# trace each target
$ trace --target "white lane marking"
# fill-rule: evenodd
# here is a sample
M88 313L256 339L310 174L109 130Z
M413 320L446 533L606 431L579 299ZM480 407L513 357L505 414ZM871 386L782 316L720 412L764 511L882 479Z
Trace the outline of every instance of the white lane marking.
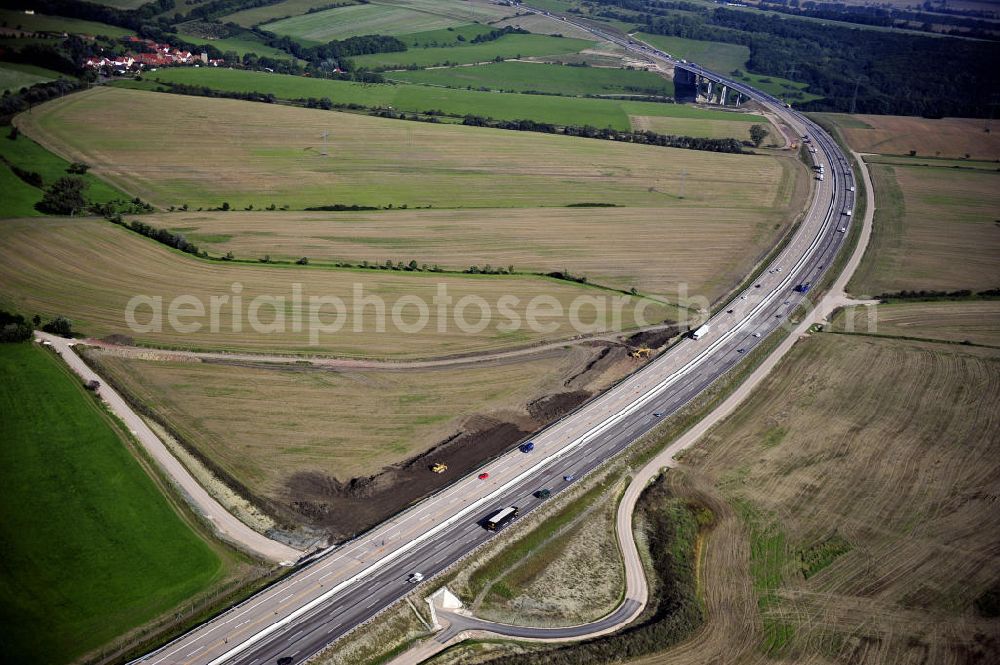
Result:
M821 226L819 234L815 236L809 246L794 267L778 285L754 307L751 317L747 317L692 359L683 367L676 371L651 389L642 397L634 402L619 413L606 419L601 425L594 427L589 431L530 469L526 472L518 475L515 479L499 489L476 501L458 514L430 531L418 536L418 540L412 541L399 550L393 552L365 569L362 573L370 572L407 551L430 534L435 533L466 513L473 507L478 507L501 492L505 488L518 482L538 468L555 460L562 456L567 452L604 431L609 425L635 410L636 406L647 402L652 394L661 391L682 375L687 373L702 362L707 354L732 337L733 333L744 328L752 316L760 311L771 300L775 297L779 289L791 282L792 273L804 264L824 235L824 230L828 227L831 214L836 202L835 198ZM242 644L239 648L231 651L221 659L217 659L212 663L218 663L230 654L239 652L254 642L270 633L278 624L273 624ZM338 585L330 593L334 593L360 576L356 575ZM446 499L448 493L443 493L431 499L431 505ZM591 403L592 410L605 409L611 405ZM465 482L452 486L452 490L470 485L471 478ZM306 607L314 607L313 603L323 602L327 594L310 602ZM810 213L810 217L818 205L819 198L814 200ZM336 558L327 562L327 566L345 556L346 552ZM398 520L405 521L412 517L407 515L401 515ZM298 614L297 611L282 621L288 621ZM258 603L244 611L244 613L260 604ZM204 634L207 634L216 628L214 627ZM829 186L833 187L836 183L832 182ZM588 425L594 420L587 420ZM259 602L265 602L266 598ZM551 429L549 433L551 438Z

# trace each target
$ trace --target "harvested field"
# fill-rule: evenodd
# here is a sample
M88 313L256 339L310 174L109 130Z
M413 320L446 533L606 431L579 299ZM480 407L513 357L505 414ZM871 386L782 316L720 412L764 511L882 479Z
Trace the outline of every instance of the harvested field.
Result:
M963 118L932 119L900 116L821 114L826 118L840 126L840 130L852 149L859 152L905 155L915 150L918 156L929 157L962 158L968 155L970 159L994 161L1000 159L1000 136L996 132L984 133L985 120L981 119Z
M353 370L231 362L192 362L159 359L155 353L122 355L94 350L88 352L108 379L153 411L176 435L236 487L246 487L259 504L280 517L324 527L337 536L347 536L380 520L417 498L474 469L482 461L512 446L539 426L564 413L637 365L621 348L588 370L592 362L603 356L601 347L558 348L531 358L483 362L460 368ZM428 471L432 462L448 463L449 471L441 476Z
M408 122L325 111L119 89L97 88L47 103L17 117L18 127L53 151L91 164L92 172L155 204L215 208L226 202L238 209L276 204L297 208L332 204L377 206L492 207L562 206L586 202L639 206L676 205L681 170L688 171L688 206L708 199L721 206L766 208L775 205L785 174L778 160L764 156L729 155L533 133ZM322 132L329 131L328 152L337 158L324 158ZM181 131L176 126L177 118L189 118ZM107 121L93 124L95 114Z
M219 263L195 259L102 220L61 218L6 221L0 228L0 300L8 309L51 316L61 313L73 320L75 330L95 336L126 334L145 344L192 348L368 357L423 357L469 353L576 336L568 304L578 296L611 297L615 294L545 278L345 270ZM126 324L126 304L136 295L162 297L160 329L154 325L153 303L135 309L136 330ZM526 314L530 301L539 295L562 303L563 315L553 315L546 305L538 309L538 325L530 324ZM182 296L202 304L201 314L190 314L198 305L179 305L178 325L170 324L170 304ZM651 324L675 312L653 303L645 312ZM310 296L341 298L344 310L333 304L311 306ZM515 296L519 303L506 301L520 321L515 327L503 309L502 296ZM594 323L593 307L580 302L579 322ZM454 300L441 317L441 288ZM417 305L401 306L416 296L427 305L425 318ZM623 321L634 321L632 303L623 308ZM484 319L476 296L483 298L492 318ZM364 300L379 297L385 305L370 304ZM301 290L301 301L295 302L296 284ZM201 326L183 333L189 323ZM473 297L459 308L463 296ZM309 310L320 312L314 320ZM217 307L213 326L212 307Z
M469 43L456 46L434 47L410 49L403 52L390 52L358 56L353 60L357 65L375 69L402 69L413 66L425 67L492 62L496 59L515 59L546 56L557 56L576 53L593 46L595 42L591 40L532 34L509 34L494 40L475 44Z
M515 14L514 9L479 0L471 2L452 0L385 0L385 1L339 7L298 16L265 24L264 29L282 35L287 35L307 43L324 43L353 36L377 34L388 35L398 35L460 25L474 21L486 22L503 18Z
M503 28L508 26L519 27L533 33L550 35L555 34L561 34L565 37L593 40L593 35L587 31L549 16L534 14L523 14L490 24L497 28Z
M222 20L227 23L231 22L247 28L253 26L294 16L299 16L320 8L331 8L331 5L350 5L355 4L353 0L295 0L284 0L276 3L247 9L226 15Z
M374 34L399 35L412 32L442 28L459 25L462 21L445 15L415 11L402 7L388 9L384 6L373 4L361 4L341 7L280 20L264 25L264 30L292 37L304 43L324 43L334 40L363 35Z
M585 275L593 283L663 295L675 301L682 283L691 295L699 294L713 300L738 283L784 232L805 192L787 196L782 206L773 210L721 208L706 200L705 207L641 208L574 208L389 211L324 213L302 212L171 213L144 218L151 224L179 232L215 255L232 251L237 258L255 259L269 253L274 259L297 259L305 255L311 261L368 261L375 264L415 261L462 271L471 265L514 266L516 271L547 272L568 270L575 275ZM792 160L781 160L786 166L796 167Z
M1000 225L996 224L1000 201L1000 173L874 164L870 166L875 188L876 210L872 238L864 258L848 287L852 293L871 295L908 290L981 290L1000 286Z
M832 321L830 329L839 332L848 332L963 342L1000 347L1000 301L961 301L957 302L905 302L879 305L874 307L860 306L843 309Z
M996 350L943 344L823 334L804 339L738 411L686 454L673 482L679 489L721 497L729 504L705 542L702 570L708 624L686 643L640 663L938 663L947 664L996 662L1000 657L999 620L979 615L974 603L999 581L1000 514L994 508L1000 485L996 448L1000 425L1000 356Z
M650 116L630 116L633 130L646 130L664 134L713 138L736 138L740 140L750 140L749 128L755 123L762 124L772 132L772 138L777 132L762 116L732 113L730 120L706 120Z

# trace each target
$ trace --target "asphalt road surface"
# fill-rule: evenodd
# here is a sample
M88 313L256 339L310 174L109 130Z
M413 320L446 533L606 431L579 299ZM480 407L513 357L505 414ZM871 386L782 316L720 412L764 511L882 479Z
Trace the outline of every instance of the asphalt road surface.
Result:
M851 222L844 213L855 205L848 163L834 142L818 127L773 98L731 81L729 86L767 105L793 128L812 137L817 160L827 165L825 181L817 183L807 216L779 256L744 293L738 295L709 321L710 331L699 340L686 339L607 392L533 436L535 451L508 453L360 537L325 554L278 583L137 662L153 665L172 663L257 665L288 657L293 664L301 662L411 591L407 578L418 570L428 579L471 552L494 535L480 524L498 509L515 504L523 515L542 503L532 494L543 487L555 494L589 472L622 451L740 362L741 358L783 323L805 296L792 288L806 282L815 283L835 256L847 234L837 231ZM643 45L632 45L626 40L624 45L652 57L666 57ZM604 619L610 626L620 622L626 605ZM590 633L598 629L593 622L580 628ZM599 36L621 43L621 38L599 32ZM487 481L476 478L482 470L491 473ZM689 66L719 81L713 73Z

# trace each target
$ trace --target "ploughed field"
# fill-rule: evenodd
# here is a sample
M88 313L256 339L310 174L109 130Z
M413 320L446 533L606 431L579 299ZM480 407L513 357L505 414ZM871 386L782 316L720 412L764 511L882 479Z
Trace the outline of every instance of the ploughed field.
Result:
M914 117L869 115L819 114L824 118L837 124L844 137L853 150L863 153L909 155L913 150L918 157L963 158L994 161L1000 158L1000 138L995 131L985 132L987 123L984 119L964 118L947 118L933 119Z
M76 329L96 337L120 333L146 344L201 349L397 358L474 353L570 337L615 327L613 298L627 296L564 281L530 276L457 275L236 264L195 259L101 219L35 219L8 221L0 228L0 302L15 310L51 316L61 314L71 319ZM621 308L623 327L677 317L675 308L632 296ZM133 326L126 317L130 299L140 296L145 304L134 304ZM577 298L575 322L570 309ZM171 321L171 302L178 316ZM343 307L325 299L341 299ZM597 318L601 306L607 316ZM635 318L637 305L643 318Z

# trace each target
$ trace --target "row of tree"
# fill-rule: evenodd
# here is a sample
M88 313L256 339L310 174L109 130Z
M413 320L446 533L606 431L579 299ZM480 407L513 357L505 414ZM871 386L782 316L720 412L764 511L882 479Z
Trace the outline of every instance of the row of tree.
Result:
M138 220L127 222L119 215L115 215L108 218L113 222L165 245L193 255L207 256L206 252L200 251L197 245L188 241L183 234L171 232L145 223Z
M34 330L41 328L45 332L71 338L73 334L71 321L63 316L57 316L42 325L42 318L37 314L29 321L22 315L0 310L0 343L8 343L23 342L31 339Z
M513 120L498 120L476 115L466 115L463 119L463 124L470 126L487 127L521 131L526 131L582 137L658 146L738 154L743 152L743 144L735 138L720 139L659 134L652 131L622 131L611 128L597 128L589 125L579 126L572 125L562 126L527 119Z

